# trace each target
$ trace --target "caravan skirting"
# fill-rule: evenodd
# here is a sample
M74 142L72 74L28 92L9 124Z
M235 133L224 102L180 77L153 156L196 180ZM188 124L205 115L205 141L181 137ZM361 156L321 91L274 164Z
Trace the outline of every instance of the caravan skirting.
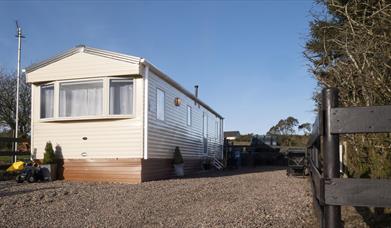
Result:
M145 160L146 159L128 158L124 158L122 159L68 159L60 160L58 169L59 179L74 181L114 182L127 183L139 183L154 180L166 179L175 177L172 163L172 159L164 159L152 158ZM192 174L201 170L201 159L185 159L185 175Z

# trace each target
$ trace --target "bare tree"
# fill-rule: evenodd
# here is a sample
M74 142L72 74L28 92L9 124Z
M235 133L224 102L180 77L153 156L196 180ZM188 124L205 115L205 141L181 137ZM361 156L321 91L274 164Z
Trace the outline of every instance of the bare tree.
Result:
M10 74L0 69L0 124L3 130L7 128L15 131L15 120L16 98L16 78L15 74ZM20 82L19 111L19 135L23 137L27 136L30 131L30 120L31 98L31 93L29 85L26 82L24 73L22 74Z
M339 89L341 106L366 106L391 104L391 2L387 0L317 0L326 10L322 13L314 15L314 19L310 26L311 30L310 39L307 41L305 55L311 63L310 68L320 87L335 87ZM384 178L391 177L391 141L389 135L385 134L381 135L368 134L366 135L347 135L346 138L349 142L349 156L348 167L353 176L368 176L376 178ZM314 99L319 101L316 93Z

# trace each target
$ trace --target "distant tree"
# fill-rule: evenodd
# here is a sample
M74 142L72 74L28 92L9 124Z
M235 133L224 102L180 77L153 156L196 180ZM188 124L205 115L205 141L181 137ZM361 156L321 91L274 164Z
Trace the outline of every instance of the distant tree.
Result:
M303 131L304 135L308 135L310 132L311 134L312 126L310 123L303 123L299 125L298 128L299 130Z
M296 131L295 129L299 123L297 119L291 116L286 119L281 119L276 125L271 127L267 133L269 135L291 135L296 133Z
M295 127L296 128L298 126L299 122L296 118L289 116L291 117L288 117L285 121L285 125L283 129L284 130L286 134L291 135L296 133Z
M2 126L2 129L7 129L15 130L15 120L16 98L16 79L15 74L9 74L0 69L0 126ZM31 99L31 93L30 88L25 79L25 75L22 75L20 79L19 102L19 136L26 136L30 131L30 121Z
M267 133L267 135L280 135L281 133L279 130L278 126L276 125L274 126L272 126Z
M289 118L279 120L279 122L275 125L271 127L267 133L268 136L275 137L276 140L277 138L277 144L281 146L305 146L308 137L307 136L311 131L311 126L313 126L309 123L304 123L300 124L298 120L295 118L291 116L287 117ZM303 131L305 136L297 135L298 131Z

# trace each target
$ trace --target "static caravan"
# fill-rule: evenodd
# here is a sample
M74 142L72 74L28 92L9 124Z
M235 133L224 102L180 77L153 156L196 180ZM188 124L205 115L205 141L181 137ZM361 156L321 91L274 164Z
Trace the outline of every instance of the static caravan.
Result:
M173 176L172 160L175 147L180 147L185 163L185 174L200 170L202 161L206 160L217 161L223 159L223 118L217 112L143 58L92 48L81 45L27 68L27 82L31 84L32 94L31 127L31 148L36 159L42 159L46 142L51 141L57 154L60 158L63 178L67 180L84 180L138 183L145 181L168 178Z

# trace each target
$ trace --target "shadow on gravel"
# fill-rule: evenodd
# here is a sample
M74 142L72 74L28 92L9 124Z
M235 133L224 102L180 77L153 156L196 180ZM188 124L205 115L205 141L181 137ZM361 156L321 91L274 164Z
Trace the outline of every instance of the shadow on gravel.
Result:
M21 190L11 191L7 191L7 189L5 188L1 189L0 193L0 197L4 197L9 196L18 195L30 193L38 191L46 190L57 189L56 187L43 187L45 188L31 189Z
M184 177L180 179L204 178L222 177L227 176L243 175L244 174L257 173L275 171L282 170L286 170L286 166L259 166L255 167L243 167L239 169L228 170L220 171L204 171L196 174L192 174Z

